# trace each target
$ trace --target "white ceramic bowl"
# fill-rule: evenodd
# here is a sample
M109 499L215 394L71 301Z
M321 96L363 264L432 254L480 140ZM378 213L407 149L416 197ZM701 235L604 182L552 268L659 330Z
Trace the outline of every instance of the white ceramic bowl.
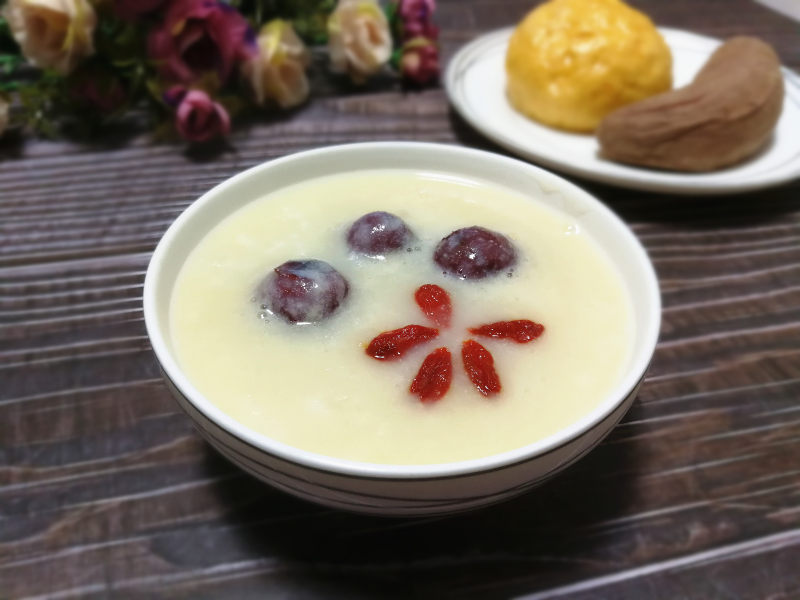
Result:
M430 515L459 511L494 503L525 491L576 461L602 440L627 411L638 390L656 345L660 322L660 296L656 276L644 249L624 223L598 200L562 178L524 162L489 153L453 146L404 142L379 142L329 147L296 154L262 164L229 179L203 195L175 220L158 245L148 268L144 288L144 314L148 334L168 386L206 440L238 466L281 490L318 503L353 511L387 515ZM635 331L634 350L625 373L614 390L590 413L554 435L509 452L461 462L427 465L387 465L360 463L311 453L260 435L225 414L200 393L179 367L168 337L168 310L174 281L189 252L222 219L248 203L278 189L315 177L357 170L399 168L441 172L493 182L538 199L569 215L603 247L618 269L633 299Z

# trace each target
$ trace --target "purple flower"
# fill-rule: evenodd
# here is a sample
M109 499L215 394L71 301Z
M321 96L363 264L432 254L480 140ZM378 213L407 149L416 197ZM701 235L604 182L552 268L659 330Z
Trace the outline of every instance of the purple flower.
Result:
M150 57L157 62L162 76L169 80L187 83L197 80L203 73L216 72L221 83L227 81L237 63L248 58L257 51L253 32L243 17L232 7L216 0L174 0L168 7L162 24L151 32L148 43Z
M430 21L412 20L403 23L402 25L403 39L410 39L418 37L422 37L430 39L437 39L439 31L437 26Z
M224 107L215 101L204 91L195 89L189 90L176 85L164 94L165 101L171 105L177 105L175 116L175 126L180 135L185 139L192 142L204 142L219 137L228 135L230 131L230 118Z
M181 85L175 85L163 92L162 97L165 103L172 108L177 108L188 92L187 88Z
M432 19L432 16L436 9L436 4L435 0L400 0L398 8L398 13L403 21L428 21Z
M400 0L398 6L398 12L401 37L406 40L418 37L423 37L435 40L438 36L438 29L433 23L433 14L436 8L435 0Z

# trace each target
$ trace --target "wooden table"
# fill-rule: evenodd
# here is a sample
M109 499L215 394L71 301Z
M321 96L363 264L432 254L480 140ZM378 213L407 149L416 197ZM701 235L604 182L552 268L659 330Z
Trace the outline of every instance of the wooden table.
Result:
M646 244L660 277L664 302L662 338L638 402L605 442L581 462L546 485L503 505L453 518L414 520L368 518L317 507L272 490L230 465L200 439L161 382L142 322L141 289L150 252L170 222L203 191L244 168L296 150L359 140L406 139L465 144L499 151L451 112L441 88L411 94L388 88L319 96L299 112L271 117L233 135L230 147L213 156L189 154L180 146L153 143L145 136L100 140L93 147L62 142L5 140L0 147L0 598L189 597L278 598L464 597L681 598L800 598L800 182L754 194L703 199L661 196L581 183L619 213ZM661 24L721 37L742 33L758 35L776 46L786 66L800 69L800 25L747 0L642 0L635 2ZM444 57L481 32L516 22L531 4L526 0L439 0Z

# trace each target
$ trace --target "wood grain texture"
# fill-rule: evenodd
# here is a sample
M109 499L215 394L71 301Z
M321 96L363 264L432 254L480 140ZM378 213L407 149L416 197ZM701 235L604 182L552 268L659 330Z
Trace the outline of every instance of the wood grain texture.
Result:
M358 140L407 139L459 143L503 152L466 126L449 108L440 88L416 93L378 86L367 90L330 89L299 111L266 119L234 134L230 146L213 155L198 155L175 145L155 145L142 135L84 146L63 142L4 140L0 147L0 598L395 598L599 598L800 598L800 181L769 191L719 198L682 198L619 190L578 180L630 223L652 257L661 282L664 304L662 337L638 402L605 442L574 467L541 488L495 508L446 519L388 520L350 515L298 501L257 482L227 463L199 438L160 382L141 318L141 287L150 252L170 222L203 191L246 167L296 150ZM800 69L800 25L747 0L643 0L635 3L661 24L718 36L753 33L774 44L786 66ZM516 22L532 4L523 0L439 0L444 56L480 33Z

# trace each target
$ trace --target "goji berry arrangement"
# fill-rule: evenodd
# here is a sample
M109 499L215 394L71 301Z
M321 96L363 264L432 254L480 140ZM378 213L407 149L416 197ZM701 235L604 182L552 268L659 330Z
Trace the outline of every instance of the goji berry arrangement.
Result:
M409 389L423 401L436 401L446 394L452 381L452 355L448 348L440 347L429 353L424 360ZM395 360L401 358L411 349L434 339L440 334L438 329L417 325L407 326L379 334L367 345L366 354L377 360ZM490 351L474 339L467 339L462 342L461 355L464 369L475 388L484 396L496 395L502 388L499 376L494 367L494 360ZM521 344L535 341L544 331L544 326L529 320L514 320L491 323L467 329L472 335L512 341ZM426 284L417 289L414 298L424 314L435 324L443 328L449 327L452 314L452 302L446 290L434 284Z

